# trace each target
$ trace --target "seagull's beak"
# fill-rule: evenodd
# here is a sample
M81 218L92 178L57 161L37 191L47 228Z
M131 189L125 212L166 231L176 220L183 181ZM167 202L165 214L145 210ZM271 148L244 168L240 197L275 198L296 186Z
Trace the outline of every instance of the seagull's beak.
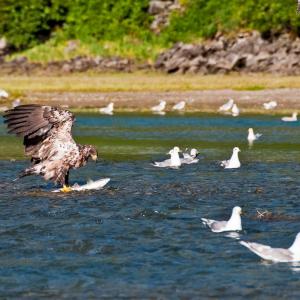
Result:
M92 160L96 162L97 162L98 157L95 153L95 155L91 155Z

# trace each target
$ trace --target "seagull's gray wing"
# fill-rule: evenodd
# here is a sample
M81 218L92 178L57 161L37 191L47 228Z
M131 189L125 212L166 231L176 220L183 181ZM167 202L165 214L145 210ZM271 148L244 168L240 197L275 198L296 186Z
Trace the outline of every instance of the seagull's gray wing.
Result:
M160 162L154 162L153 166L154 165L156 167L170 167L171 163L171 159L167 159L167 160Z
M216 232L224 230L227 225L228 222L226 221L217 221L213 222L210 226L210 228L213 230L211 231L216 231Z
M288 262L293 261L293 257L292 253L288 249L278 248L273 248L269 246L253 242L246 242L242 241L240 243L256 254L264 259L273 261L282 262Z

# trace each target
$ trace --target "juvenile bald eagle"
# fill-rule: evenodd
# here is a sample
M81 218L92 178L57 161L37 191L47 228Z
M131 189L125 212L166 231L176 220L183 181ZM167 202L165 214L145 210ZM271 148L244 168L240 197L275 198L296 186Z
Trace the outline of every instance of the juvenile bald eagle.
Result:
M25 154L31 157L32 166L24 170L20 175L20 177L31 175L41 175L46 180L52 180L57 184L68 185L69 173L70 169L75 169L86 165L89 158L97 160L97 151L95 147L91 145L84 145L76 144L72 136L71 130L75 119L74 115L69 111L54 107L31 104L29 105L21 105L5 112L4 116L8 129L8 133L12 133L24 138Z

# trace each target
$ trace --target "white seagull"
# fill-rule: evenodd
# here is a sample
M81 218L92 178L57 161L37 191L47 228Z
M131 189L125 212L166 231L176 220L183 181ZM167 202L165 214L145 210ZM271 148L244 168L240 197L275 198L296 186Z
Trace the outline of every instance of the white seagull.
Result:
M235 116L233 117L239 116L240 112L240 111L237 105L235 104L233 104L231 111L232 112L232 116Z
M293 112L292 116L290 117L282 117L281 120L285 122L293 122L297 121L297 117L298 113L297 112Z
M263 103L263 107L267 110L269 110L273 109L277 107L277 102L275 101L271 101L269 102Z
M152 112L157 113L163 113L164 110L166 106L166 102L167 101L161 100L159 104L155 106L151 107Z
M179 102L172 107L172 110L181 111L183 111L185 107L186 103L185 101L181 101Z
M181 158L181 164L189 164L198 163L199 161L199 159L197 157L199 153L197 150L197 149L194 148L190 150L190 153L186 152L183 153L183 158Z
M105 107L99 109L99 112L103 114L112 115L113 115L114 105L114 103L110 102L112 103L110 103Z
M249 142L252 142L258 139L263 135L259 133L256 133L255 135L253 128L249 128L248 131L248 136L247 138Z
M229 99L228 102L219 107L218 111L220 112L224 112L229 111L232 107L234 103L234 100L233 99Z
M227 221L219 221L203 218L201 218L203 224L207 226L211 229L212 232L216 232L217 233L227 231L240 231L242 230L241 217L242 210L240 206L236 206L232 209L232 213L230 219Z
M8 92L4 91L6 90L0 89L0 98L8 98L9 96Z
M159 162L155 162L152 164L156 167L166 168L167 167L173 168L177 168L181 166L181 161L178 153L182 151L176 146L167 153L168 154L171 156L170 159L164 160L166 161Z
M240 244L246 247L251 251L262 258L266 260L272 261L275 262L296 262L300 261L300 233L298 233L292 245L288 249L282 248L273 248L269 246L253 242L249 242L241 241Z
M12 102L12 107L14 108L20 105L21 105L21 100L19 99L17 99Z
M220 165L226 169L237 168L238 168L242 165L241 164L239 160L238 154L241 150L237 147L235 147L234 146L233 151L231 158L228 160L221 161L221 163Z

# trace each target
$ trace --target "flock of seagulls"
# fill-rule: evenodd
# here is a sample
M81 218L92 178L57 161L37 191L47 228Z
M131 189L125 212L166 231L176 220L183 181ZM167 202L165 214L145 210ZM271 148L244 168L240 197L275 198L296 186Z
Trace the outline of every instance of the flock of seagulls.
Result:
M240 110L237 105L234 101L233 99L229 99L226 103L219 107L218 112L226 114L230 114L234 117L236 117L240 115ZM270 102L263 103L263 108L266 110L272 110L276 108L277 106L278 105L276 101L268 101ZM285 122L296 122L298 113L297 112L293 112L292 116L290 116L282 117L281 120ZM253 139L251 140L253 141L257 138Z
M198 163L199 159L198 158L198 153L197 149L194 148L189 151L191 152L183 152L183 157L181 158L179 154L180 153L182 152L179 147L176 146L170 150L166 155L170 155L170 158L160 162L153 162L153 166L161 168L179 168L181 165L186 164L191 164Z
M231 114L234 118L240 115L240 110L238 106L231 97L226 103L219 107L218 112L227 114ZM160 115L164 115L166 114L165 110L168 103L164 100L160 100L157 105L151 107L152 113ZM99 108L99 113L107 115L114 115L114 103L110 102L106 107ZM172 111L180 112L184 112L186 105L186 101L181 101L172 106ZM293 112L292 116L281 117L281 120L285 122L293 122L297 121L297 117L298 113L297 112ZM270 101L263 104L264 109L269 110L275 109L278 105L276 101ZM10 96L8 92L0 88L0 99L6 99ZM12 109L22 104L20 99L17 99L12 102ZM254 138L248 138L248 140L252 139L252 142L259 137ZM3 110L9 109L5 107Z
M160 100L158 104L152 107L151 108L152 113L160 115L165 115L166 113L165 111L167 103L165 100ZM112 102L106 106L102 108L99 109L100 114L113 115L114 109L114 103ZM186 106L186 102L184 101L180 101L172 107L172 111L180 112L184 112Z
M267 245L254 242L244 241L240 241L238 242L263 259L274 262L296 262L300 261L300 231L296 237L291 247L287 249L281 248L273 248ZM242 231L242 222L241 217L242 211L241 207L237 206L232 209L232 213L230 217L227 221L218 221L213 219L201 218L202 223L215 233L228 232L235 232ZM184 164L199 163L198 153L197 149L194 148L187 152L182 153L183 157L181 158L179 154L182 152L179 147L176 146L167 153L170 157L170 158L160 162L154 162L153 166L161 168L178 168ZM238 155L241 150L237 147L233 147L232 154L229 160L222 160L219 165L225 169L233 169L240 168L241 164ZM253 128L249 128L247 139L250 146L256 140L260 138L263 134L254 132ZM233 110L234 102L231 98L227 103L220 107L219 111ZM290 121L298 116L294 113L292 117L288 117L281 119L284 121ZM236 238L233 234L228 236ZM274 108L274 103L272 104ZM238 234L238 239L240 239Z
M276 262L299 262L300 260L300 233L298 233L292 245L288 249L280 248L273 248L267 245L262 244L258 243L252 242L241 241L240 244L246 247L251 251L260 257L266 260Z
M280 248L273 248L267 245L262 244L253 242L243 241L238 242L244 246L257 255L262 258L269 261L278 262L296 262L300 261L300 233L298 233L292 245L288 249ZM230 231L230 232L242 230L242 224L241 217L242 211L241 207L237 206L232 209L231 216L228 221L218 221L210 219L201 218L203 224L209 228L212 232L217 233L225 232Z
M273 248L269 246L258 243L245 241L238 242L257 255L266 260L277 262L291 262L300 261L300 231L296 237L292 245L288 249L280 248ZM153 162L153 166L160 168L178 168L185 164L189 165L190 164L199 163L199 152L194 148L189 151L187 149L183 152L176 146L166 153L171 157L161 162ZM232 209L231 217L226 221L219 221L205 218L201 218L202 223L215 233L219 233L229 231L242 231L242 222L241 217L242 211L241 207L237 206ZM225 169L231 169L240 168L241 164L238 155L241 150L237 147L234 147L230 159L221 161L219 165ZM239 116L240 110L233 99L229 99L226 103L221 106L218 111L224 113L229 113L234 117ZM165 114L166 102L167 101L161 100L158 105L152 107L151 112L158 114ZM253 128L249 128L247 138L250 144L262 136L260 133L254 133ZM101 114L113 115L114 103L111 102L105 107L98 109ZM185 101L181 101L172 107L172 111L183 111L186 105ZM264 109L269 110L275 109L277 106L277 101L270 101L263 104ZM297 121L297 112L293 112L292 116L284 117L281 120L285 122L293 122ZM0 89L0 99L2 98L6 99L10 95L4 90ZM20 99L16 99L12 104L13 109L21 104ZM182 157L180 157L180 153L182 153Z

